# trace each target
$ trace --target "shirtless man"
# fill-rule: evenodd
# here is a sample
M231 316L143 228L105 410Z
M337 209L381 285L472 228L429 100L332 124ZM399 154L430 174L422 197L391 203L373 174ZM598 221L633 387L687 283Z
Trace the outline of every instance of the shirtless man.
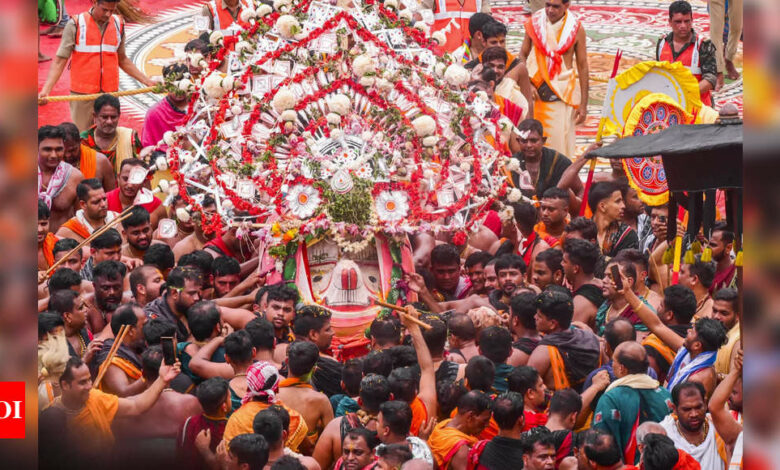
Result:
M312 445L316 444L317 439L324 428L333 418L333 409L327 396L321 392L314 390L310 382L311 375L319 357L319 350L315 343L299 341L291 344L287 351L289 372L288 378L280 383L279 397L285 405L299 412L306 422L309 430L307 438L311 441Z
M131 419L125 418L117 419L113 425L113 429L118 439L174 439L181 425L189 416L201 414L202 410L197 398L190 394L183 394L170 389L165 389L152 408L140 415ZM160 344L148 348L141 356L143 365L142 374L144 385L144 390L157 379L163 356Z
M588 373L599 366L600 356L599 338L588 329L570 328L574 312L573 303L570 294L548 289L538 296L535 319L537 331L543 335L540 343L531 353L527 364L538 371L548 389L554 390L572 387L576 389L582 385Z
M270 470L276 461L282 459L284 456L289 455L286 451L284 444L287 438L287 432L284 428L282 420L274 409L268 409L258 412L253 421L253 431L265 438L269 445L269 455L267 465L262 469ZM300 462L306 470L320 470L319 464L311 457L304 456L299 454L295 454L291 456Z
M241 270L240 274L242 278L246 276L253 270L257 269L259 260L253 238L250 234L250 231L236 226L234 226L224 230L221 235L215 237L206 243L203 249L213 257L228 256L237 259L241 265Z
M196 212L192 215L193 221L193 232L183 238L173 246L174 255L177 262L184 255L199 250L203 249L206 243L214 237L214 233L207 235L205 234L202 227L202 215ZM206 196L201 205L206 214L212 214L216 209L216 204L214 200L211 196Z
M53 254L53 249L57 241L57 237L49 231L49 224L51 212L45 202L41 198L38 201L37 248L37 264L40 283L40 276L42 271L46 271L55 262Z
M80 277L79 273L83 266L84 262L83 255L80 250L70 255L58 268L53 274L52 279L61 269L67 269L73 272L74 278L78 277L80 281L78 291L85 295L93 293L94 291L93 283ZM53 251L55 263L57 262L77 246L77 241L70 239L62 239L56 242ZM49 295L49 288L48 283L44 282L38 285L38 298L41 299Z
M376 417L379 413L381 404L391 399L390 387L387 378L376 374L370 374L361 379L359 398L360 409L370 417L363 427L371 431L376 431L377 427ZM318 462L321 468L330 468L332 464L338 460L342 453L342 434L341 430L343 421L354 422L357 418L357 413L348 413L347 415L331 420L325 428L317 443L313 455L314 459ZM347 425L346 428L350 429L355 426Z
M713 306L714 302L710 293L710 289L715 275L716 265L714 262L707 262L697 261L692 264L683 264L680 270L679 283L687 287L692 290L696 298L697 304L697 308L693 318L694 322L701 318L711 318Z
M51 210L50 223L50 231L56 233L60 226L76 212L76 187L84 179L80 171L64 161L64 133L60 128L46 125L38 129L38 197L44 200Z
M89 178L79 183L77 187L77 195L79 208L75 215L64 223L57 232L58 238L71 238L79 242L83 241L96 230L115 218L117 214L108 210L106 194L99 180L95 178Z
M129 278L130 290L136 302L143 306L153 301L161 295L161 289L165 281L160 271L156 266L145 265L137 268L131 272Z
M90 329L100 340L113 337L110 327L110 320L113 313L123 303L123 280L126 270L124 265L114 260L107 260L95 265L93 281L95 291L93 295L87 297L90 307L88 318Z
M102 188L108 191L113 190L116 186L116 177L113 166L107 157L102 153L98 152L91 148L81 144L80 132L75 124L70 122L63 122L58 127L62 129L64 133L64 160L75 168L79 169L86 179L94 178L98 180Z
M166 216L166 210L159 198L153 195L150 190L145 187L147 176L137 174L145 171L146 164L141 160L134 158L129 158L122 161L118 176L118 187L106 193L108 209L120 213L132 205L140 205L150 213L150 222L153 229L157 228L158 220Z
M703 360L699 368L690 369L680 366L676 369L672 367L669 371L667 388L671 389L676 385L685 381L692 381L702 383L707 393L707 398L711 395L717 384L717 375L713 364L719 348L726 343L727 333L724 326L718 321L711 318L702 318L695 322L693 328L689 329L685 337L681 337L660 319L666 315L667 297L675 294L688 297L688 306L693 306L695 299L689 289L679 284L666 288L662 310L657 313L642 302L632 290L627 287L626 279L621 272L624 284L622 291L633 310L642 321L649 329L655 335L676 353L675 361L679 359L683 365L689 363L701 355L712 358ZM604 282L613 282L608 279Z
M112 346L123 325L129 326L119 346L116 350L116 354L107 367L100 390L123 397L137 395L145 390L146 383L142 375L142 363L140 355L145 345L145 339L143 333L143 326L147 319L141 307L133 302L120 305L113 314L109 324L113 338L104 343L96 358L96 366L102 365L107 359L108 353Z
M596 313L604 300L600 284L594 276L594 272L600 257L598 247L592 243L579 239L571 239L564 242L563 253L563 258L561 263L566 279L571 286L574 306L574 321L579 321L593 328L595 324Z
M141 206L134 206L130 213L129 217L121 221L124 237L126 241L122 249L122 255L126 257L138 260L142 262L145 254L152 242L152 228L149 212Z

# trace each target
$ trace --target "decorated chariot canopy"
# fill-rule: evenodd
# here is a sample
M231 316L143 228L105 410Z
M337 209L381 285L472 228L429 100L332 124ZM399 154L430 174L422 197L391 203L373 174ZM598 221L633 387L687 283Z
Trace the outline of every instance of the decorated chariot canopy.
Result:
M422 232L454 234L456 240L477 229L485 210L506 195L519 200L519 190L507 188L506 173L520 164L505 151L512 123L501 116L488 95L468 92L469 72L438 51L442 38L429 38L425 22L411 26L411 9L399 10L395 0L354 2L348 7L305 1L299 3L277 0L272 7L260 2L244 7L235 30L210 34L216 52L211 60L196 58L205 70L198 78L186 76L165 85L191 94L186 125L165 135L166 160L174 179L167 184L168 194L180 194L193 214L200 214L205 231L218 233L238 225L239 235L259 239L263 258L271 259L272 272L298 287L304 302L319 304L332 310L337 333L352 334L371 321L377 312L370 297L395 302L404 294L398 287L403 272L413 270L407 235ZM216 213L205 214L201 205L207 195L216 200Z

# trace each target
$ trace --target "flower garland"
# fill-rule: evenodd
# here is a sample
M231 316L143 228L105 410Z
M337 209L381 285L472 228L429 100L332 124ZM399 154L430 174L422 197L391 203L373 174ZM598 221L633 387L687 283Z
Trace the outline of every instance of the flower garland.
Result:
M475 129L466 113L460 120L460 129L470 153L473 170L470 187L452 204L433 211L428 206L436 202L436 194L446 183L450 173L451 159L441 157L434 148L429 150L422 145L420 137L411 132L412 124L398 106L387 101L370 86L363 86L350 77L342 77L298 101L293 109L297 114L344 86L364 98L386 116L380 119L369 118L365 120L367 128L378 132L390 113L398 113L400 129L405 129L410 137L403 148L414 166L407 179L376 183L370 193L375 196L384 190L400 190L409 195L409 217L402 222L382 224L392 233L409 232L417 224L424 224L451 217L463 209L470 200L477 200L483 176L479 152L475 143ZM252 144L251 139L253 127L268 115L268 104L283 87L312 78L322 70L351 64L351 60L340 51L334 54L324 55L321 61L284 80L277 86L263 95L251 108L241 130L240 161L248 168L262 160L261 169L250 178L261 198L270 197L261 207L238 195L220 176L224 174L218 152L214 152L207 160L217 185L235 210L247 211L253 215L269 215L273 212L285 220L283 199L286 188L301 185L316 187L321 197L323 192L316 179L280 172L275 154L288 153L291 162L300 156L305 139L292 135L293 125L278 122L278 129L262 144ZM411 70L410 80L436 88L457 108L466 109L462 98L451 92L444 81L419 69L415 60L408 60L389 47L343 10L296 42L291 42L254 60L238 78L232 89L218 99L216 111L211 116L211 124L202 148L216 148L220 127L227 119L231 101L247 87L248 80L258 67L308 45L312 41L344 22L357 37L373 45L383 54ZM281 238L283 242L293 241L307 234L327 231L343 246L358 251L372 240L379 223L374 207L368 227L329 222L326 208L314 218L296 222L295 232L286 230ZM378 12L422 47L436 52L435 44L419 29L407 27L403 19L381 4L377 4ZM239 34L246 41L273 28L280 15L275 12L258 19L238 22L245 29ZM422 114L434 118L437 136L443 132L436 114L418 95L398 80L393 82L393 89L418 108ZM202 208L187 194L185 177L180 171L179 152L173 147L168 154L171 168L183 199L197 212L203 213ZM209 65L209 70L216 70L225 60L228 52L237 45L238 34L221 39L222 47ZM325 116L319 115L305 123L302 133L311 135L317 132L329 137L331 129ZM440 164L439 175L433 186L424 191L421 184L426 175L422 162L428 160ZM218 232L222 230L221 216L217 213L212 217L204 217L204 230ZM188 107L188 119L194 118L196 101L203 99L196 90ZM294 8L294 12L304 12L311 0L305 0ZM363 239L358 242L349 242L344 234L357 234ZM505 191L505 184L495 189L494 196L500 197ZM494 123L497 144L501 140L497 119ZM491 176L495 177L501 173L497 162L492 169ZM476 217L466 222L466 231L475 223ZM364 159L359 161L349 171L366 163ZM375 0L367 0L366 5L375 5ZM451 227L440 223L440 229Z

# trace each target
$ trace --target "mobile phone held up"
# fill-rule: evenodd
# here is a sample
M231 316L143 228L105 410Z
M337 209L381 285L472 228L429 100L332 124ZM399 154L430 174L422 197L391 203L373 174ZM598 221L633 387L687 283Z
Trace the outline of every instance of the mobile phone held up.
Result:
M610 267L611 271L611 276L616 287L618 291L622 290L623 288L623 284L618 265L613 265Z
M176 341L175 337L161 337L161 343L164 363L167 365L174 365L177 359L176 354Z

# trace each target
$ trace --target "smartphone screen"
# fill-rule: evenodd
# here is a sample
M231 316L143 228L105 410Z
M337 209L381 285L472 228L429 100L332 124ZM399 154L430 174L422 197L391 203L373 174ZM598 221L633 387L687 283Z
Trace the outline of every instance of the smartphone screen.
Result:
M176 361L176 346L174 337L161 337L161 344L162 348L164 363L167 365L173 365Z
M611 268L611 276L618 290L622 290L623 286L622 279L620 275L619 268L617 265L613 265L609 268Z

